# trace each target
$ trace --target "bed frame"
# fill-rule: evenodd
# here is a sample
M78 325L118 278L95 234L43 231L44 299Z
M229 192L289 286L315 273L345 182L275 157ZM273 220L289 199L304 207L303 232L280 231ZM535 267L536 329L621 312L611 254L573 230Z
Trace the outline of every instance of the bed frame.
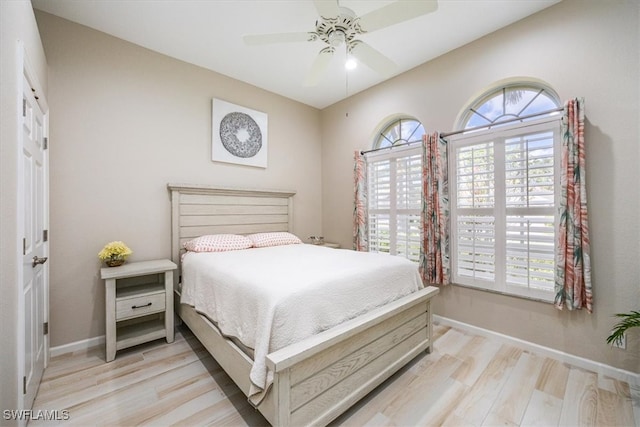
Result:
M269 354L267 358L267 367L274 372L274 381L266 396L256 407L273 426L326 425L346 410L423 351L430 352L432 344L432 315L429 301L440 291L434 287L429 287L316 335ZM245 234L270 231L292 231L294 191L247 190L198 185L169 184L172 204L172 260L180 266L181 249L185 241L204 234L227 233ZM244 393L248 396L250 387L249 374L253 361L230 340L225 338L212 323L189 306L179 303L180 267L174 281L176 309L178 315Z

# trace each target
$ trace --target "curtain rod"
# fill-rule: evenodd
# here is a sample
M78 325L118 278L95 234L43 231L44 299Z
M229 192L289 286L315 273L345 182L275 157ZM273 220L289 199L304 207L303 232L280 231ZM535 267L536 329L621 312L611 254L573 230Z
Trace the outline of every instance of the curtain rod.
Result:
M422 143L422 140L418 141L416 141L399 144L394 145L390 146L373 149L363 151L359 151L361 155L373 152L375 152L388 149L393 148L404 146L406 146L418 143Z
M490 128L497 125L500 125L535 117L552 113L562 111L564 110L564 107L559 107L554 109L544 111L528 115L513 118L495 123L484 125L446 133L440 133L439 137L443 138L454 135L460 134L466 132Z
M524 116L522 116L494 123L489 124L465 129L446 133L440 133L438 137L442 138L466 132L479 130L483 129L487 129L497 125L500 125L535 117L556 112L564 111L564 107L559 107L554 109L549 110ZM407 146L422 141L414 141L401 144L361 151L360 152L361 155L369 153L388 149L403 146Z

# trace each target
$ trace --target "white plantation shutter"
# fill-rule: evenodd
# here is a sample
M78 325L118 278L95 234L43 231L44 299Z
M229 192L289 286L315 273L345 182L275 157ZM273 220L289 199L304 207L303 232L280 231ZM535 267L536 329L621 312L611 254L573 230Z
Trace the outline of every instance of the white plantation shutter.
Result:
M368 180L369 244L369 250L373 252L384 252L393 255L399 255L418 262L420 253L420 220L421 210L422 174L421 155L419 149L414 147L407 149L398 148L382 154L368 156L367 161Z
M506 201L507 207L532 207L537 206L554 207L554 146L553 131L530 134L507 139L505 143L505 173Z
M369 225L369 251L376 252L390 252L390 236L391 232L390 219L391 193L391 163L388 159L367 164L368 177Z
M495 203L494 152L493 142L481 142L476 144L460 147L456 152L456 157L458 216L456 223L457 234L459 238L457 247L458 273L473 283L475 279L488 280L494 280L495 270L495 221L493 216Z
M556 212L558 177L559 118L546 118L534 122L513 125L468 135L456 135L449 140L452 151L450 168L455 194L451 201L453 282L507 293L552 300L554 283Z
M555 226L554 221L555 202L554 191L554 133L550 131L529 133L505 140L505 181L506 203L506 282L512 285L549 291L553 291L554 281Z
M396 159L396 253L413 261L418 261L420 254L420 220L422 200L422 169L421 152Z
M492 142L488 142L462 147L457 152L457 171L458 177L457 184L458 206L461 208L493 208L495 203L494 200L494 150Z
M390 223L390 216L383 214L370 214L369 223L369 251L374 252L381 252L390 253L391 242L390 239L391 230Z
M457 237L458 235L457 256L458 274L463 277L471 279L494 280L495 274L495 222L493 216L486 216L479 215L475 216L459 216L457 219Z
M506 279L507 283L518 286L535 288L552 292L554 287L554 219L552 214L548 216L508 216L506 223Z

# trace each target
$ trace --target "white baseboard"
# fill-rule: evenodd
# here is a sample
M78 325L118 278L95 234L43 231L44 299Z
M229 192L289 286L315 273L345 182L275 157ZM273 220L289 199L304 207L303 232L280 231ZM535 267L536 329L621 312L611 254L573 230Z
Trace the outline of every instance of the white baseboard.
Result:
M49 351L50 353L50 357L54 357L59 356L63 354L71 353L79 351L85 351L92 347L99 346L104 346L106 341L104 335L95 337L62 345L61 346L51 347Z
M434 314L433 318L435 323L460 329L481 336L487 337L505 343L516 346L535 353L548 357L619 380L625 381L636 388L640 388L640 374L638 374L588 359L573 355L554 349L482 328ZM50 357L55 357L64 354L79 351L85 351L92 347L105 345L105 335L96 337L67 344L50 348Z
M636 388L640 387L640 374L638 374L574 355L568 354L558 350L533 343L489 330L440 316L433 315L434 322L444 326L448 326L499 341L505 343L570 364L596 373L605 375L609 377L627 382L631 386Z

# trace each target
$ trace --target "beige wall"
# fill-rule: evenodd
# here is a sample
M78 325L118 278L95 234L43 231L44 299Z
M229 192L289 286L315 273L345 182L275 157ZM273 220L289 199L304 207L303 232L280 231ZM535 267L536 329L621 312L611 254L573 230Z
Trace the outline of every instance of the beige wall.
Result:
M0 74L2 78L0 85L0 254L0 346L0 409L18 409L17 397L21 391L18 379L18 320L20 315L17 311L19 290L18 265L18 242L22 240L22 236L18 236L17 185L17 177L19 121L18 115L20 103L18 94L22 87L22 78L18 56L18 41L22 42L30 63L43 90L47 93L47 64L30 1L0 1Z
M165 187L167 182L186 182L296 190L295 231L303 237L322 232L327 240L351 246L352 180L352 152L370 147L373 132L387 116L404 112L420 119L428 130L450 131L461 106L495 81L516 76L530 76L547 82L564 99L584 95L587 107L588 179L596 312L559 312L549 305L452 286L444 289L436 304L437 314L632 371L640 372L638 331L630 333L627 352L612 349L603 342L614 322L611 314L638 308L640 275L640 193L629 184L640 182L637 166L639 159L639 7L637 2L568 0L320 112L314 109L219 75L169 58L44 13L36 13L49 65L51 124L51 340L53 347L104 334L103 288L96 254L105 242L121 238L134 249L133 261L169 256L169 199ZM265 170L210 162L212 96L269 113L269 167Z
M323 230L325 238L351 247L352 187L352 154L354 150L370 148L374 131L385 118L396 113L405 113L420 119L428 131L450 131L460 110L472 98L496 81L517 76L528 76L547 82L563 99L585 96L586 116L587 168L595 306L594 313L558 311L551 305L454 286L444 288L436 303L436 314L631 371L640 373L640 330L630 331L627 351L613 349L604 342L614 321L613 313L640 309L640 167L640 134L639 33L640 3L633 1L607 1L565 0L563 2L322 111L322 139Z
M170 257L170 201L166 183L196 183L238 187L296 190L294 209L294 230L302 239L321 232L320 112L315 109L215 73L153 52L121 40L45 13L36 12L37 19L48 60L50 85L51 233L51 345L56 346L104 335L104 284L99 278L100 265L97 254L104 244L113 240L124 240L134 251L131 261ZM265 169L211 162L211 101L214 97L268 113L268 165Z

